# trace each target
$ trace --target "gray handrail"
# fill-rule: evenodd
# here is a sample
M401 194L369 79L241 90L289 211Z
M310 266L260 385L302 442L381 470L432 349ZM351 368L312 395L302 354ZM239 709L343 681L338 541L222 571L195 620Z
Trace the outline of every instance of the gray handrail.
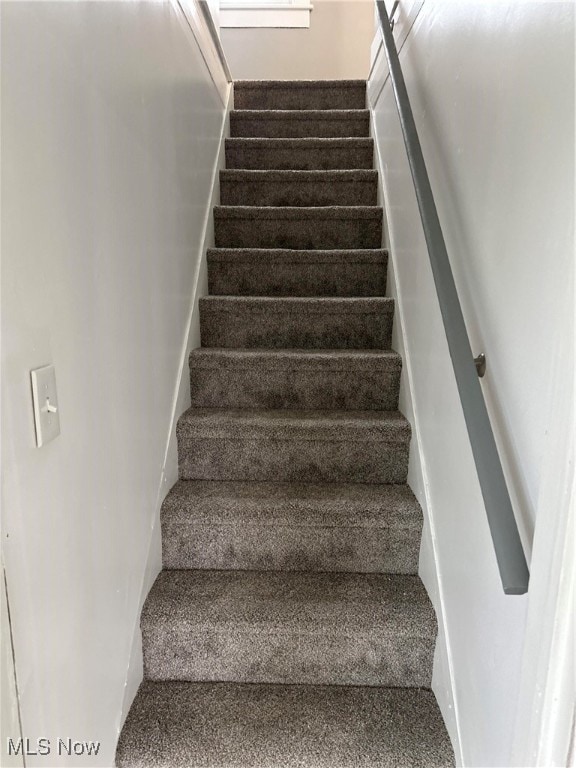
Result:
M450 354L486 511L504 592L511 595L525 594L528 590L529 572L489 417L482 392L446 247L394 39L384 1L376 0L385 53L414 185Z
M199 0L198 4L208 27L212 41L215 47L221 65L228 83L232 83L233 80L220 38L213 19L207 0Z

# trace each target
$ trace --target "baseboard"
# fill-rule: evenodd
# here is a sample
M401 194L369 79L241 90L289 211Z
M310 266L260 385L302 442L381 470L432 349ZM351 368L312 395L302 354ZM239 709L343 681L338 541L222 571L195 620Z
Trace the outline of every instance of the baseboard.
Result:
M178 479L177 462L176 427L179 416L190 406L190 396L188 360L191 350L200 346L199 299L207 293L207 276L206 251L214 245L213 209L219 202L219 173L225 166L225 145L224 140L229 133L229 116L232 105L233 92L230 86L219 141L219 150L212 175L209 204L206 210L203 226L201 252L194 279L186 331L180 358L179 370L173 404L170 431L166 446L163 469L162 486L160 492L163 498L168 490Z
M219 148L212 174L209 201L203 222L200 251L193 280L189 310L184 335L175 387L163 464L153 517L150 521L150 535L145 566L143 570L139 604L134 626L125 682L123 702L117 726L118 735L143 677L142 647L139 620L143 604L150 589L162 567L161 552L160 509L165 497L178 478L178 465L176 428L179 417L190 406L190 394L188 360L191 350L200 346L199 299L207 293L206 250L214 245L213 207L219 203L219 172L225 167L225 139L229 134L229 116L233 101L233 88L229 85L219 140Z
M417 405L412 398L413 379L409 344L405 332L403 295L397 280L396 255L387 213L392 209L389 203L385 180L385 171L375 134L374 113L370 106L371 134L375 141L375 165L378 172L378 204L384 208L384 246L389 251L387 286L387 295L395 299L395 315L393 329L392 347L401 355L403 362L399 408L412 426L412 437L410 449L408 483L422 507L424 522L421 548L419 573L434 607L438 623L438 633L435 650L432 686L455 752L456 764L462 767L463 761L456 692L449 634L446 619L441 576L435 541L434 519L431 499L428 488L426 459L423 454Z

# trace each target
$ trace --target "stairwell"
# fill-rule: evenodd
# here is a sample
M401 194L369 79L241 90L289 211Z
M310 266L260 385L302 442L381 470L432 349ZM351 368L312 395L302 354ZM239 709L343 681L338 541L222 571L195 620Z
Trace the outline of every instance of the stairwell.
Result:
M385 296L387 254L382 248L382 211L378 204L365 81L236 83L230 138L226 142L226 170L221 173L221 204L214 209L215 245L208 253L209 295L200 301L201 347L190 356L191 406L178 423L180 479L165 500L161 513L164 567L147 598L141 617L145 677L126 720L117 749L117 768L359 768L454 765L452 749L430 685L436 626L434 611L417 573L422 520L419 505L406 483L411 426L397 409L402 359L390 348L394 301Z

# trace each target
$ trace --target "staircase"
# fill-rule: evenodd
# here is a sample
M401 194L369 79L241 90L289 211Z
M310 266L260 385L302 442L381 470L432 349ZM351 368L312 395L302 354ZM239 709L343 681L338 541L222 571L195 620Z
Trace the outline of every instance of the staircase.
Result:
M402 359L390 348L394 301L385 295L387 253L382 249L382 211L378 202L364 81L334 82L240 82L235 85L235 103L226 150L227 170L221 172L221 205L214 209L216 248L208 250L209 296L200 301L202 347L190 356L192 406L178 423L180 479L162 505L163 569L148 596L141 617L145 675L122 732L117 751L117 768L360 768L453 765L453 754L430 684L436 629L435 614L417 574L422 519L418 504L406 483L411 426L397 410Z

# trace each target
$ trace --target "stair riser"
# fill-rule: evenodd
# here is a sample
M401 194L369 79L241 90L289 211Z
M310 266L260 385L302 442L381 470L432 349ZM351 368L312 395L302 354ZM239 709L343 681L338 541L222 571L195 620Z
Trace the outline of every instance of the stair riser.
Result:
M369 137L369 116L365 114L352 118L344 118L316 119L312 117L305 119L296 118L288 116L280 118L276 117L243 115L239 113L231 112L230 119L230 137L281 138L336 138Z
M361 84L356 87L336 88L329 89L324 87L287 88L255 87L236 85L234 91L234 105L236 109L245 110L260 110L264 109L279 110L298 110L305 109L309 110L330 109L366 109L366 84Z
M203 347L246 348L367 349L373 348L390 349L393 315L388 312L372 312L348 314L344 312L328 314L306 314L303 310L289 311L276 311L271 307L255 311L249 308L238 307L231 311L220 311L201 302L200 307L201 340Z
M369 169L373 168L373 147L295 148L261 148L241 147L237 146L226 146L226 167L230 169L263 170L269 169L282 170L334 170Z
M377 249L382 247L382 221L378 218L357 218L328 219L316 218L288 219L239 218L222 216L215 219L215 247L250 248L326 249Z
M209 293L213 295L223 295L309 297L317 296L336 297L353 297L386 296L386 263L341 263L296 263L271 261L267 264L265 260L259 259L251 263L247 261L208 261L208 271Z
M143 626L143 639L145 678L152 680L225 681L261 683L398 686L425 687L430 685L433 656L433 648L429 638L398 636L379 640L357 634L350 636L299 632L295 635L283 628L273 632L235 627L191 627L185 621L181 624L170 622L168 626Z
M288 370L254 366L246 369L228 368L199 368L191 361L191 405L195 407L218 408L246 408L310 410L396 410L398 403L400 372L399 366L390 366L389 370L360 371L316 371L292 369Z
M242 182L222 180L220 184L220 200L222 205L283 206L329 206L336 205L349 206L362 205L373 206L377 204L377 179L362 181L319 181L309 182L287 181L264 181Z
M409 451L408 442L368 441L345 441L286 439L229 439L193 437L178 434L180 478L187 480L231 480L297 482L406 483Z
M184 525L162 522L163 552L163 567L170 569L189 569L297 571L417 574L420 543L420 532L412 530L352 527L245 525L220 525L196 523L192 521Z

